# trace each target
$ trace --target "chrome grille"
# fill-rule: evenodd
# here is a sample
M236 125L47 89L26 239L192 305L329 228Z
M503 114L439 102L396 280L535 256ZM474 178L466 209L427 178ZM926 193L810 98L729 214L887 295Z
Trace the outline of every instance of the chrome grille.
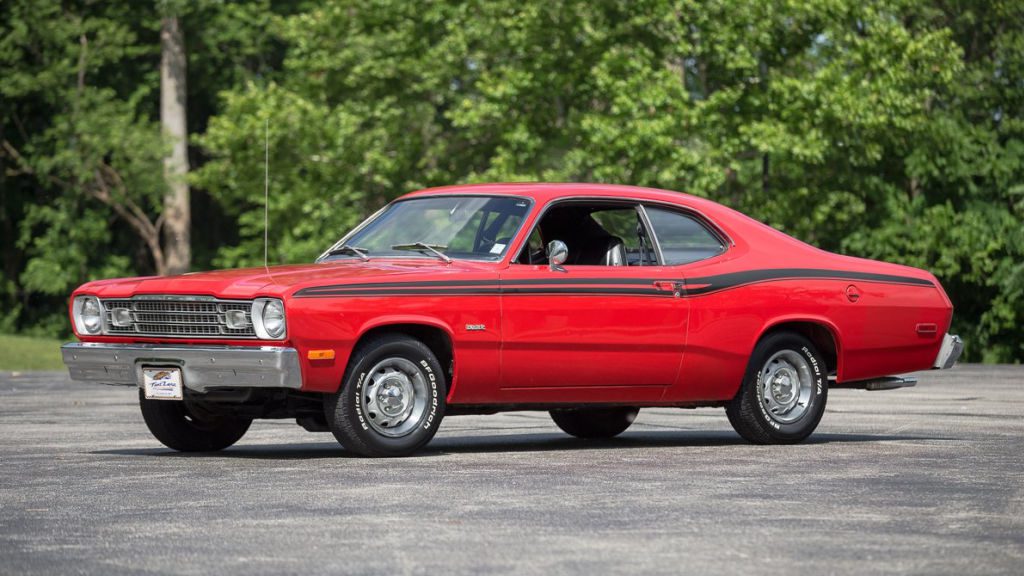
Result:
M195 297L158 296L160 297L101 300L104 312L104 333L109 335L157 337L256 339L251 317L252 301L206 299ZM245 328L237 329L227 327L226 313L233 310L243 311L248 324ZM131 324L126 326L115 326L113 320L114 311L121 308L129 310Z

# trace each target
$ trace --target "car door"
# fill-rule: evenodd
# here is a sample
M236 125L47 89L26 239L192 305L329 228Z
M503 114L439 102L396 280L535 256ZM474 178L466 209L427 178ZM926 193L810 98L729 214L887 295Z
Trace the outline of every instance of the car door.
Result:
M572 263L572 254L561 272L545 263L531 263L522 253L500 276L502 316L501 386L504 391L551 389L572 390L648 388L647 398L657 399L663 389L676 381L686 340L688 301L679 296L680 281L670 268L660 266L638 204L630 202L609 203L605 199L595 204L608 210L605 227L624 239L626 256L624 265L596 265L592 263ZM534 231L522 250L538 254L539 244L554 239ZM589 393L584 396L568 395L556 398L561 401L601 401L602 396ZM543 227L546 215L541 215L539 227ZM585 251L586 247L577 244L576 250Z

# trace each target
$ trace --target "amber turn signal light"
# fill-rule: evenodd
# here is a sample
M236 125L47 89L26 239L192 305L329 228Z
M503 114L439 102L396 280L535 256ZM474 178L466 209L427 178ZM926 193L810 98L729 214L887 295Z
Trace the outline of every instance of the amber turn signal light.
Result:
M310 360L333 360L335 357L335 351L330 349L325 350L309 350L306 357Z

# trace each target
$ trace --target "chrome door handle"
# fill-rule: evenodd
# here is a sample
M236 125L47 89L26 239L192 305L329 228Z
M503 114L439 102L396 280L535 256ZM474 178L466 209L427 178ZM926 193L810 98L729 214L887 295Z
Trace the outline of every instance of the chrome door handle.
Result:
M654 281L654 285L658 290L666 292L672 292L675 297L679 297L683 289L683 283L678 281Z

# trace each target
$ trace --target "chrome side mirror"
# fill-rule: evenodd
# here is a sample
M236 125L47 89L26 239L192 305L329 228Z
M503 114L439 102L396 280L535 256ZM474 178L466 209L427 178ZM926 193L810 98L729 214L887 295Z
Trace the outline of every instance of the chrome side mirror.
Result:
M550 270L554 271L563 272L568 271L561 265L567 260L568 254L568 248L566 244L559 240L553 240L547 245L546 252Z

